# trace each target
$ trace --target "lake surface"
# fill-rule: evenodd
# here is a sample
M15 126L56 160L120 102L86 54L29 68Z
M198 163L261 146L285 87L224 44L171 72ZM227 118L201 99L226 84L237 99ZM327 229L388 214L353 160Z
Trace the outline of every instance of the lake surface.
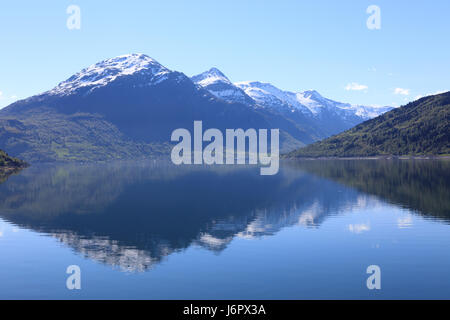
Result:
M211 167L195 166L177 167L161 162L126 162L103 164L32 166L0 183L0 299L7 299L339 299L381 299L450 298L450 161L420 161L357 160L352 161L306 161L282 163L279 174L272 176L260 176L258 167L235 166ZM369 276L365 271L369 265L378 265L381 271L381 290L369 290L365 282ZM71 264L81 268L81 290L66 289L67 268Z

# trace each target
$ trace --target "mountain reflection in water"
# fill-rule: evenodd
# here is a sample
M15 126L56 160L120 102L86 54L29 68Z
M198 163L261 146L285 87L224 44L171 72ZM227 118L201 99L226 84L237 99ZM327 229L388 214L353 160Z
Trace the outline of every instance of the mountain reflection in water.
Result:
M197 245L220 253L236 237L250 238L273 235L286 226L299 225L317 229L325 218L359 208L373 206L386 201L412 209L419 214L448 223L450 210L449 196L449 162L333 161L302 161L283 164L279 174L274 176L259 176L259 168L246 166L226 167L177 167L163 162L126 162L102 164L35 166L29 168L0 185L0 217L18 226L49 234L88 258L129 271L144 271L170 254Z

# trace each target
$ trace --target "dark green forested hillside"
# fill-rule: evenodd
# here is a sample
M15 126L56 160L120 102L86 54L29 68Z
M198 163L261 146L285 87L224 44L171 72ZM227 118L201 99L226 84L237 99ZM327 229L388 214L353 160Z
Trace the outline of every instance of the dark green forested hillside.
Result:
M342 133L290 153L287 157L358 157L382 155L450 155L450 91L446 93L425 97L358 125L353 128Z

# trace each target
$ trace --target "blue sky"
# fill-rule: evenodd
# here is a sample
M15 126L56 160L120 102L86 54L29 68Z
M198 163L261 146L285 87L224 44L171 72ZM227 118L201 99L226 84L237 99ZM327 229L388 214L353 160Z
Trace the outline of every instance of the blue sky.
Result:
M338 101L375 105L401 105L421 95L450 90L450 1L376 0L253 1L249 0L133 1L124 2L95 0L22 1L16 0L0 5L0 108L16 100L47 90L83 68L100 60L131 52L146 53L170 69L181 71L190 76L204 71L214 66L220 69L233 81L257 80L271 83L282 89L293 91L316 89L325 96ZM81 12L81 30L69 30L66 26L68 5L79 5ZM381 30L369 30L365 24L370 15L365 12L369 5L377 5L381 11Z

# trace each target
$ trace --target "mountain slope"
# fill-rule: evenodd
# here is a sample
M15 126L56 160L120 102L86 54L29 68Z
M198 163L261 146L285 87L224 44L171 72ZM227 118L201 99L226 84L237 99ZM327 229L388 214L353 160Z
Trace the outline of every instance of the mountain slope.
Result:
M195 76L190 79L201 88L205 89L218 98L229 103L241 103L258 113L262 114L272 123L278 128L287 130L295 139L300 141L303 145L315 142L329 135L316 124L308 115L293 108L285 102L275 97L268 97L269 101L265 103L248 95L244 90L246 88L241 88L237 85L232 83L220 70L214 68ZM301 132L301 137L296 134L297 130ZM290 139L293 146L294 141Z
M215 68L210 69L210 70L191 78L196 84L205 89L217 97L229 102L241 102L252 108L260 109L281 115L303 128L313 136L317 141L350 128L366 120L377 116L384 112L391 110L391 107L379 107L355 105L333 101L322 96L315 90L300 92L291 92L282 90L269 83L264 83L256 81L233 83L220 71Z
M281 110L288 108L292 112L299 111L310 117L319 126L326 130L335 126L334 133L347 129L361 122L377 116L394 108L390 107L380 107L356 105L334 101L324 97L315 90L309 90L301 92L292 92L282 90L268 83L263 83L256 81L251 82L240 82L235 85L244 90L247 94L260 104L268 108L275 108Z
M300 149L289 154L290 157L345 157L387 155L443 155L450 154L450 92L426 97L410 103L405 106L393 110L371 120L365 122L349 130L325 140Z
M208 91L218 98L223 99L227 101L247 104L252 105L254 104L254 101L241 89L233 84L221 71L216 68L211 68L211 69L198 75L191 77L192 81Z
M140 54L131 54L105 60L84 69L49 91L12 104L0 111L0 148L6 149L13 155L29 161L83 161L138 158L152 156L167 156L170 151L170 135L176 128L185 128L192 131L194 120L203 120L203 129L214 128L224 130L228 128L244 128L267 129L280 128L280 137L281 151L287 152L318 140L316 137L290 119L262 110L257 110L242 103L223 101L196 84L182 73L169 70L148 56Z

